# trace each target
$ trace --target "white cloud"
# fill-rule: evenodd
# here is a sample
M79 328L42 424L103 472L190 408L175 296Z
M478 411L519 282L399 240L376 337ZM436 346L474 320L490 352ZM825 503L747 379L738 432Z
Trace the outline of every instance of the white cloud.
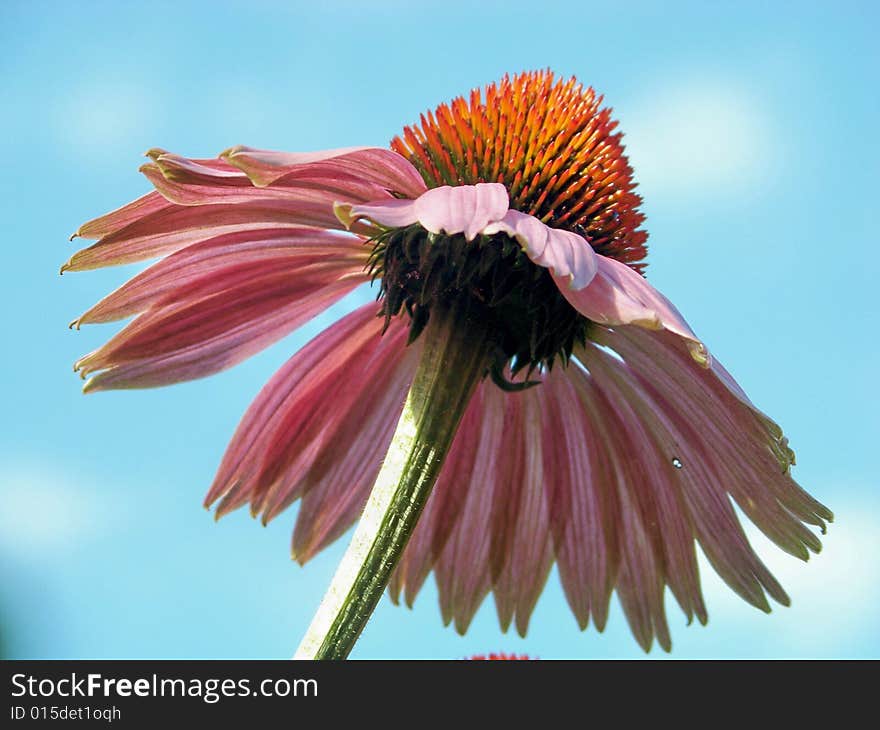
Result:
M692 197L699 194L716 195L721 189L726 192L747 190L750 182L764 177L774 169L773 156L780 154L778 140L774 139L773 126L760 101L736 84L713 80L698 80L662 87L662 94L639 101L624 116L625 143L640 186L653 198L662 194Z
M158 105L141 83L134 81L97 80L63 89L52 113L57 132L66 147L88 155L104 150L121 149L144 144L140 138L144 130L155 126Z
M126 511L120 501L92 484L84 483L36 466L4 464L2 468L3 480L0 486L0 548L2 552L27 559L63 549L67 552L96 538L105 536L109 530L118 527Z

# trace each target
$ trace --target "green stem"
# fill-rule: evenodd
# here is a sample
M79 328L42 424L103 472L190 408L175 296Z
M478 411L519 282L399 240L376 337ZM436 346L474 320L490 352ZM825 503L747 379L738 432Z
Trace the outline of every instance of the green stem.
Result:
M448 308L434 307L428 324L421 336L424 340L423 353L392 441L355 533L318 610L295 655L295 659L345 659L352 649L386 587L436 481L461 419L476 385L489 365L490 334L482 318L472 316L461 303Z

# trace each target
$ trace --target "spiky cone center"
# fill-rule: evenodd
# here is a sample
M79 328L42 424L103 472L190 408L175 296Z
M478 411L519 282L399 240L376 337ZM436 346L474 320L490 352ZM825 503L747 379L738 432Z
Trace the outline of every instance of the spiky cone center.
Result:
M573 79L558 80L551 71L525 72L488 85L484 90L474 89L467 100L461 96L422 115L419 124L405 127L402 135L392 139L391 147L409 160L419 171L428 187L496 182L506 186L512 208L536 217L549 226L570 230L586 237L597 253L622 261L641 271L646 253L647 232L639 229L645 217L638 209L642 198L634 192L633 175L611 109L602 106L603 98Z
M495 182L506 186L511 208L533 216L550 226L580 234L600 254L615 258L640 271L644 264L646 233L638 229L645 217L637 210L641 200L633 191L632 173L608 108L601 108L602 99L573 80L559 81L549 72L534 72L517 75L471 93L469 100L460 97L429 112L392 141L392 147L416 166L429 188ZM501 387L523 387L523 381L514 386L501 374L508 369L513 376L552 366L558 361L566 364L575 346L586 339L589 323L560 293L548 270L532 262L515 240L501 233L469 240L462 235L431 234L418 225L386 230L374 238L370 266L372 276L380 281L380 297L387 320L404 312L411 320L411 341L420 335L434 308L463 297L489 321L493 337L493 358L489 372Z

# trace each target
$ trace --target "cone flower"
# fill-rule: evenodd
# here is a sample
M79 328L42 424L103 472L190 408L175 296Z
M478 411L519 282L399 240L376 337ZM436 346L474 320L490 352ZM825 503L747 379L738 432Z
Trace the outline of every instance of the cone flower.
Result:
M205 501L221 515L245 505L267 522L299 500L291 551L302 564L349 529L364 509L425 350L426 332L452 310L480 329L485 350L442 467L389 584L391 598L411 604L433 570L443 619L463 634L490 591L502 626L523 633L554 563L579 627L604 628L615 591L638 644L671 646L663 599L667 587L689 620L707 621L697 564L697 543L720 576L741 597L764 612L789 598L752 549L737 518L734 504L782 549L802 559L821 547L810 525L823 529L833 515L796 484L789 471L795 459L780 428L754 405L667 298L645 279L646 237L632 173L610 111L591 89L542 71L508 77L424 115L385 148L359 148L299 154L233 147L214 159L190 159L156 149L141 170L156 190L82 227L74 234L97 242L75 254L62 269L73 271L159 259L75 320L75 326L134 317L117 335L75 364L89 391L160 386L219 373L277 341L361 285L374 282L379 299L348 314L297 351L261 390L234 434Z

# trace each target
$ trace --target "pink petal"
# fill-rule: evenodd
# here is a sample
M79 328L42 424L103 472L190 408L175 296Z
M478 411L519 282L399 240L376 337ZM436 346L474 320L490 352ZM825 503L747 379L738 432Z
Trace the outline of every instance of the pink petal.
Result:
M554 558L550 536L549 503L546 492L546 485L550 476L545 471L545 462L543 456L545 415L543 411L544 394L536 388L515 394L509 394L508 398L521 401L522 415L522 428L518 438L523 459L510 458L522 466L522 470L513 472L509 486L514 481L521 483L518 496L508 492L509 499L519 499L514 523L505 525L512 538L502 568L493 584L493 591L502 630L506 630L514 616L518 633L522 636L526 635L530 617L548 577Z
M672 303L629 266L607 257L597 255L598 272L590 284L582 289L576 290L564 285L557 279L559 290L575 309L594 322L607 325L634 325L654 330L665 329L687 340L693 359L705 366L709 365L710 355Z
M762 589L767 589L780 603L788 603L785 593L752 551L726 495L724 486L712 463L701 456L703 446L693 430L682 423L674 424L670 419L665 426L654 425L653 433L662 446L662 455L668 460L668 470L677 472L675 477L680 483L679 492L690 515L694 532L710 562L718 573L740 596L762 610L770 611ZM647 416L653 407L658 409L657 413L665 416L672 415L668 404L662 401L655 405L649 401L641 411ZM634 602L631 607L637 621L639 615ZM681 463L683 468L677 469L675 463Z
M259 200L247 203L183 206L170 203L156 194L166 205L162 208L108 233L95 244L79 251L62 267L62 271L78 271L136 262L164 255L220 234L284 226L306 226L324 228L339 228L338 222L332 211L333 199L320 191L304 190L296 192L296 199L276 200Z
M656 542L659 525L655 511L650 505L650 495L638 494L648 486L639 471L641 455L637 452L633 455L633 447L623 434L625 430L613 404L594 381L573 364L567 373L581 394L581 403L589 415L591 429L595 432L606 452L609 480L603 488L613 490L617 508L617 523L614 530L620 560L616 582L618 596L634 636L645 651L649 650L655 636L666 649L670 645L663 600L662 548Z
M504 461L501 449L504 430L507 395L491 383L481 383L482 392L483 416L479 439L475 445L476 455L473 473L460 476L468 482L466 504L436 565L435 572L443 620L447 624L454 620L456 630L463 635L490 588L489 561L490 540L488 528L492 523L494 496L496 492L505 492L508 486L500 477L499 470Z
M831 513L796 484L789 473L794 457L780 428L750 402L739 397L739 388L731 389L728 374L716 360L708 370L690 368L689 357L678 338L665 334L629 329L614 334L601 334L603 338L615 337L613 347L626 358L647 391L653 391L655 399L675 404L674 413L679 414L683 424L694 424L705 447L714 457L711 463L725 472L721 480L749 517L784 549L804 559L807 557L805 547L818 552L819 543L813 534L798 524L798 520L824 528L824 520L831 520ZM798 518L793 521L785 511Z
M270 189L265 189L262 197L297 200L307 190L311 195L322 194L329 203L339 199L356 202L367 201L392 197L386 186L398 178L390 177L381 169L377 172L362 158L367 154L372 162L376 153L368 150L341 156L329 161L293 166L282 176L274 180ZM247 191L254 188L254 182L247 174L231 164L229 159L193 160L159 150L149 152L155 163L143 166L142 170L154 183L163 195L183 204L210 204L224 201L216 199L221 197L227 202L243 202L242 195L249 199L259 194ZM403 160L396 153L386 150L386 154L397 160ZM242 159L233 154L232 158L241 163ZM156 169L165 181L158 180Z
M353 271L363 270L368 254L360 239L322 230L292 228L259 229L222 235L189 246L169 256L136 276L88 310L74 323L77 327L81 324L113 321L136 314L161 301L166 305L191 298L193 285L206 277L224 278L224 273L237 266L261 262L282 267L298 269L331 258L340 264L347 260Z
M349 203L336 203L334 211L337 218L345 228L350 229L357 220L366 219L385 227L392 228L406 227L418 221L414 200L390 200L381 202L358 205L353 205Z
M334 179L343 180L359 179L389 192L401 194L409 198L416 198L426 190L424 181L408 160L389 149L360 147L304 153L291 153L260 150L239 146L223 152L220 156L247 174L255 185L264 186L275 184L288 185L299 179L320 179L331 185Z
M311 417L327 418L336 413L333 409L315 407L330 390L336 388L347 369L357 369L363 353L370 354L379 343L382 324L375 304L366 304L320 333L290 358L262 389L243 417L227 449L205 501L207 507L223 496L224 501L218 510L218 515L240 506L261 488L269 489L269 485L260 485L256 480L270 442L278 439L278 430L291 418L297 418L293 428L299 437ZM288 443L293 454L302 451L306 446L291 436Z
M575 355L588 367L590 375L569 367L569 375L584 395L584 406L599 412L595 421L605 427L604 441L621 477L614 481L629 491L619 491L623 562L617 588L633 630L642 645L648 645L655 632L662 644L668 637L662 610L662 584L667 582L687 615L706 620L690 541L695 537L718 574L743 598L762 610L770 610L764 592L785 605L789 598L750 547L730 503L731 496L756 525L785 550L804 559L821 545L800 520L822 527L831 514L796 485L790 478L784 440L777 426L740 397L741 390L728 384L729 375L713 361L708 368L695 367L685 341L674 334L624 326L615 330L593 330L591 339L618 354L616 358L590 342Z
M237 145L221 152L219 157L246 174L256 186L266 186L293 170L298 168L369 148L357 146L301 153L255 149L242 145Z
M548 459L548 496L550 517L561 582L567 599L582 630L587 628L591 614L598 630L603 631L606 622L619 560L617 541L617 499L611 485L613 480L605 448L586 410L580 407L578 391L573 386L568 372L555 368L546 378L544 384L548 418L545 434L545 455ZM569 370L577 366L571 363Z
M221 180L226 180L229 185L244 185L246 177L226 160L220 158L208 159L193 159L184 157L159 148L153 148L144 155L153 160L167 179L192 184L204 183L215 184Z
M167 208L172 205L156 192L152 191L136 200L100 217L84 223L70 238L80 237L91 239L99 238L109 234L147 216Z
M254 203L270 200L290 200L292 196L289 190L284 188L255 188L244 173L222 174L211 176L204 174L197 175L169 174L173 167L168 164L147 163L139 169L150 181L159 193L169 201L181 205L198 205Z
M327 217L325 227L338 227L333 211L333 203L338 200L355 203L391 199L393 195L382 185L386 178L380 174L376 180L367 172L362 172L363 164L345 165L350 156L343 156L335 161L303 165L294 173L287 174L267 187L256 187L247 175L224 160L192 160L162 151L150 151L153 162L142 165L141 170L166 199L180 205L250 204L269 201L287 201L293 206L303 203L322 203ZM335 167L331 170L324 169L332 162Z
M630 496L621 498L622 505L627 499L642 517L645 533L650 541L645 548L654 552L659 559L649 572L641 569L653 559L633 555L631 560L642 560L628 573L636 578L639 574L653 576L648 580L667 583L690 621L695 613L703 624L707 619L700 587L691 517L679 492L678 471L672 462L654 442L656 437L641 409L640 394L631 385L631 376L626 366L597 348L584 348L583 363L589 370L595 388L600 391L614 415L611 425L611 433L621 458L627 459L626 470L631 479L620 483L630 488ZM668 633L662 613L655 606L652 622L656 625L662 646L668 650ZM638 602L640 588L634 587L635 594L627 599ZM633 612L638 613L641 609L634 607Z
M308 393L294 393L302 403L302 409L292 403L275 417L267 430L256 479L259 485L251 497L252 513L263 512L264 523L274 518L324 475L324 465L332 466L332 455L337 453L334 439L344 439L343 429L354 429L360 416L352 420L351 413L359 412L366 400L388 394L375 383L385 376L381 368L391 369L398 360L403 360L408 328L399 320L393 320L382 334L383 320L376 319L364 329L371 333L368 339L360 332L355 339L364 343L350 357L345 367L332 378L321 378Z
M414 200L399 200L372 202L365 205L338 206L337 214L345 224L364 218L384 227L403 227L417 222L430 232L452 234L464 233L467 240L473 240L490 223L500 219L507 212L509 202L506 189L499 183L481 183L454 187L445 186L429 190Z
M113 388L152 387L206 376L227 368L249 357L290 332L344 296L362 282L361 274L348 261L317 263L306 268L266 266L264 262L232 267L220 276L209 275L190 285L190 299L164 306L160 303L135 319L105 345L81 359L75 367L84 377L101 370L89 380L84 389L88 391Z
M415 211L418 221L431 233L445 233L451 235L463 232L468 241L472 240L490 223L498 220L508 211L509 201L506 188L498 183L480 183L472 186L468 185L452 187L445 186L429 190L415 200Z
M494 586L509 559L515 539L515 529L522 505L522 495L525 485L522 476L526 467L527 451L524 439L525 431L525 417L522 399L512 394L505 394L506 403L502 439L499 449L499 455L504 455L498 462L497 467L496 488L493 493L492 511L488 528L490 536L489 559L490 575Z
M352 526L362 512L389 445L415 372L420 354L419 342L405 348L406 328L400 328L400 337L391 341L376 355L374 365L360 384L359 393L341 426L323 440L325 446L305 476L304 495L293 536L292 555L302 564Z
M533 262L552 271L558 282L567 278L565 286L574 290L581 290L592 281L597 272L599 259L588 242L583 237L569 231L549 227L535 217L510 209L502 219L491 223L481 231L487 235L502 233L516 239Z

